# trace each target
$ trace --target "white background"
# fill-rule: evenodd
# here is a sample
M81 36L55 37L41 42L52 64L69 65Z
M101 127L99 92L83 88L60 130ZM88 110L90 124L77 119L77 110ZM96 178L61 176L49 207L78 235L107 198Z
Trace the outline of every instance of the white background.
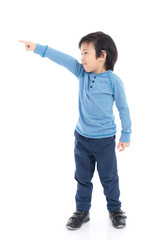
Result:
M160 96L159 91L159 82L160 78L159 69L160 44L159 25L159 1L137 0L132 1L126 0L99 1L89 0L74 1L56 0L34 1L34 0L0 1L0 29L1 33L0 42L0 141L0 240L14 239L18 240L65 239L87 240L102 239L115 240L149 239L154 239L158 237L160 208L159 185L160 180L159 173L159 124L160 120L159 109ZM24 47L18 40L29 40L36 43L45 44L67 53L80 60L80 53L77 46L81 37L93 31L103 31L111 36L116 43L119 53L119 59L115 66L115 71L122 79L125 87L132 120L132 131L131 146L121 153L117 151L118 167L119 171L122 207L128 216L127 227L121 231L113 228L108 217L105 200L98 176L96 171L93 180L94 188L90 222L84 225L77 231L68 231L64 226L75 209L74 198L77 184L74 180L74 138L73 134L78 116L78 81L70 72L54 63L31 52L26 52ZM115 107L115 113L117 125L117 143L120 136L121 127L117 111Z

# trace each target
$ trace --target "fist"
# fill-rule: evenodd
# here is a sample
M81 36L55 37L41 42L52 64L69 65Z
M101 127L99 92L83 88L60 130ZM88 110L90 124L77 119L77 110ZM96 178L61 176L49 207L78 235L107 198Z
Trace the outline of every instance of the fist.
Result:
M34 51L36 47L36 44L32 42L28 41L19 40L19 42L26 44L25 45L26 51Z
M118 151L124 151L126 147L129 147L130 145L130 143L120 142L119 143L117 147L117 149L121 149Z

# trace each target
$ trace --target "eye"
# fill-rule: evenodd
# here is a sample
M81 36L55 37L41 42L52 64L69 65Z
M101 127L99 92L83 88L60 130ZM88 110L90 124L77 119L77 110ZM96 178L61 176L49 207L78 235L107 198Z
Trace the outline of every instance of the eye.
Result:
M86 55L89 53L86 51L82 53L81 52L81 56Z

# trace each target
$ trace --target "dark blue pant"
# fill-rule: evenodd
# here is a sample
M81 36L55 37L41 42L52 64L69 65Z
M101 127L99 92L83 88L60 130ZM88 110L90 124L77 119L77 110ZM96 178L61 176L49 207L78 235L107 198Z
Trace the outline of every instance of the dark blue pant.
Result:
M75 157L76 169L75 174L75 178L77 182L76 203L76 209L83 211L89 211L91 204L92 193L93 185L91 181L94 173L95 167L96 162L97 164L97 168L101 183L103 187L107 202L107 207L109 211L117 210L121 207L121 203L119 200L120 193L119 188L119 180L117 170L117 162L115 152L115 136L111 137L98 139L90 138L85 137L81 135L75 130L75 151L74 149Z

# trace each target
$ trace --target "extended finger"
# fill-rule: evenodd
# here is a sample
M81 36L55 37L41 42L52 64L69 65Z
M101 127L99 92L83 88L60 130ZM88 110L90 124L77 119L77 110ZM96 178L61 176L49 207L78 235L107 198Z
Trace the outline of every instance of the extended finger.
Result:
M25 44L27 43L27 41L21 40L18 41Z

